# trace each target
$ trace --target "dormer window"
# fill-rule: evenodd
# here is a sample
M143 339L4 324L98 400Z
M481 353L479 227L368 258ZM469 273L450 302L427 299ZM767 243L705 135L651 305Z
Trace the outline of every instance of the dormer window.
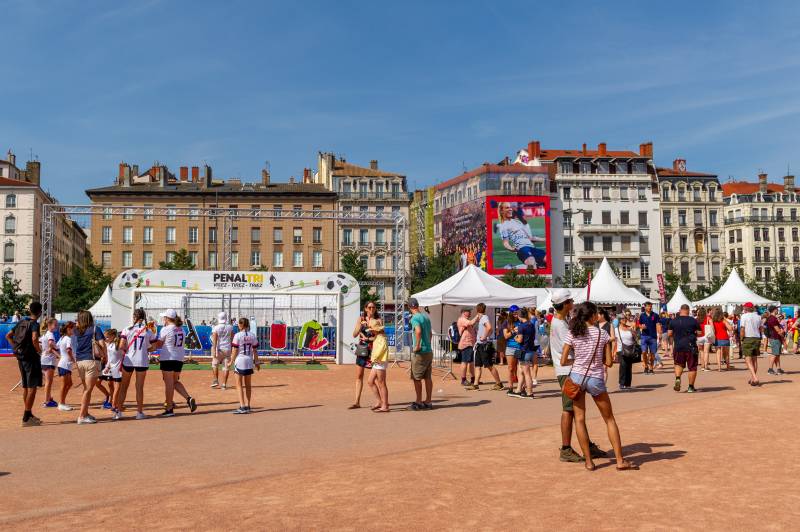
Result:
M16 195L12 194L8 194L6 198L5 204L6 208L16 208L17 203L16 200Z
M624 161L619 161L615 163L615 170L617 174L627 174L628 172L628 163Z
M600 174L608 174L609 172L609 162L607 161L598 161L597 164L597 173Z
M583 174L591 174L592 172L592 167L591 162L587 161L584 161L580 163L580 173Z
M565 174L569 174L573 173L573 167L572 162L562 161L559 166L560 168L560 173Z

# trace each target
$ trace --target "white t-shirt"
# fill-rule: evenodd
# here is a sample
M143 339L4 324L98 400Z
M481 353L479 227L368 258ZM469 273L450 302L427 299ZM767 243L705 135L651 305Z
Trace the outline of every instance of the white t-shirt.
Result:
M550 348L552 360L556 376L565 376L570 374L571 370L571 366L561 366L561 358L563 350L564 341L569 333L569 329L566 321L560 319L555 315L551 321L550 336Z
M621 341L620 343L626 345L624 346L629 346L633 345L635 341L633 335L632 331L629 329L617 328L619 338Z
M477 343L482 344L487 343L491 340L492 334L491 332L487 333L487 325L492 325L488 316L484 314L480 319L478 324L477 335Z
M760 328L762 324L761 316L754 312L747 312L742 314L740 321L740 326L744 331L745 338L760 338L761 336Z
M64 335L60 339L57 344L60 353L60 357L58 363L58 367L67 370L71 370L72 366L72 361L69 356L69 351L74 349L72 337ZM74 350L73 354L74 357Z
M235 368L241 370L254 369L254 355L259 342L256 337L252 332L246 331L239 331L233 338L232 346L238 348L238 353L235 362Z
M229 352L231 349L231 345L233 333L233 327L228 324L218 324L212 329L212 333L217 333L217 347L218 351Z
M507 239L516 251L524 247L533 247L532 237L530 227L527 223L521 222L518 218L513 218L500 223L497 228L503 241Z
M185 357L185 352L184 345L185 335L183 329L173 324L169 324L161 329L159 337L164 343L161 349L159 360L183 361Z
M55 342L54 332L48 331L40 338L41 352L40 360L42 366L48 365L55 366L57 362L57 356L54 348L52 351L49 344L51 341Z
M121 364L123 356L122 350L117 348L113 343L106 342L107 354L107 361L104 373L111 376L113 378L122 378L121 368Z
M126 339L128 344L123 361L124 366L141 367L148 367L149 363L149 354L148 350L151 344L158 336L144 325L134 325L123 330L120 337Z

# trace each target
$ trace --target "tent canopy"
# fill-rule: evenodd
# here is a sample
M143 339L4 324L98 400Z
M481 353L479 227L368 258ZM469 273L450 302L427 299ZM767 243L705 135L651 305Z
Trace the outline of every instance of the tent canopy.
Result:
M593 303L608 304L636 304L641 305L650 300L642 294L636 290L628 287L616 276L606 258L604 258L601 265L592 276L591 287L589 298ZM583 300L586 300L586 288L581 293Z
M770 300L759 295L748 288L737 273L736 269L732 269L728 278L718 291L710 296L694 303L695 306L709 307L729 305L739 305L749 302L760 306L773 304L778 305L777 301Z
M111 287L107 286L105 290L99 299L89 310L94 317L110 317L112 312L111 299Z
M679 286L675 293L670 300L666 303L667 312L673 314L677 314L680 310L680 308L683 304L692 305L690 301L685 295L681 288Z
M445 281L411 296L417 299L421 306L448 305L475 305L482 302L489 307L508 307L512 305L531 305L535 303L537 296L532 292L510 286L482 270L474 265L469 265Z

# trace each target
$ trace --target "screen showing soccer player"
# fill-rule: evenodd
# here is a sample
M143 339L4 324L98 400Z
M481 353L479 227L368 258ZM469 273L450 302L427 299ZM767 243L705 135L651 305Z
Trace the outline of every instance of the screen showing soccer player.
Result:
M487 270L494 274L503 274L510 270L525 271L532 271L538 274L550 274L552 269L549 240L549 198L542 196L490 196L486 201L488 255Z

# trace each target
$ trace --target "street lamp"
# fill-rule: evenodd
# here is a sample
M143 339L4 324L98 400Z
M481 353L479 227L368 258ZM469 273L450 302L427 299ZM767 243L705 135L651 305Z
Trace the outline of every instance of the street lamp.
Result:
M579 214L584 212L584 209L574 209L569 208L565 210L564 209L563 214L569 214L569 226L568 224L570 247L570 259L569 263L570 267L570 274L569 279L570 287L574 287L574 269L573 265L574 251L574 246L572 230L573 225L572 214Z

